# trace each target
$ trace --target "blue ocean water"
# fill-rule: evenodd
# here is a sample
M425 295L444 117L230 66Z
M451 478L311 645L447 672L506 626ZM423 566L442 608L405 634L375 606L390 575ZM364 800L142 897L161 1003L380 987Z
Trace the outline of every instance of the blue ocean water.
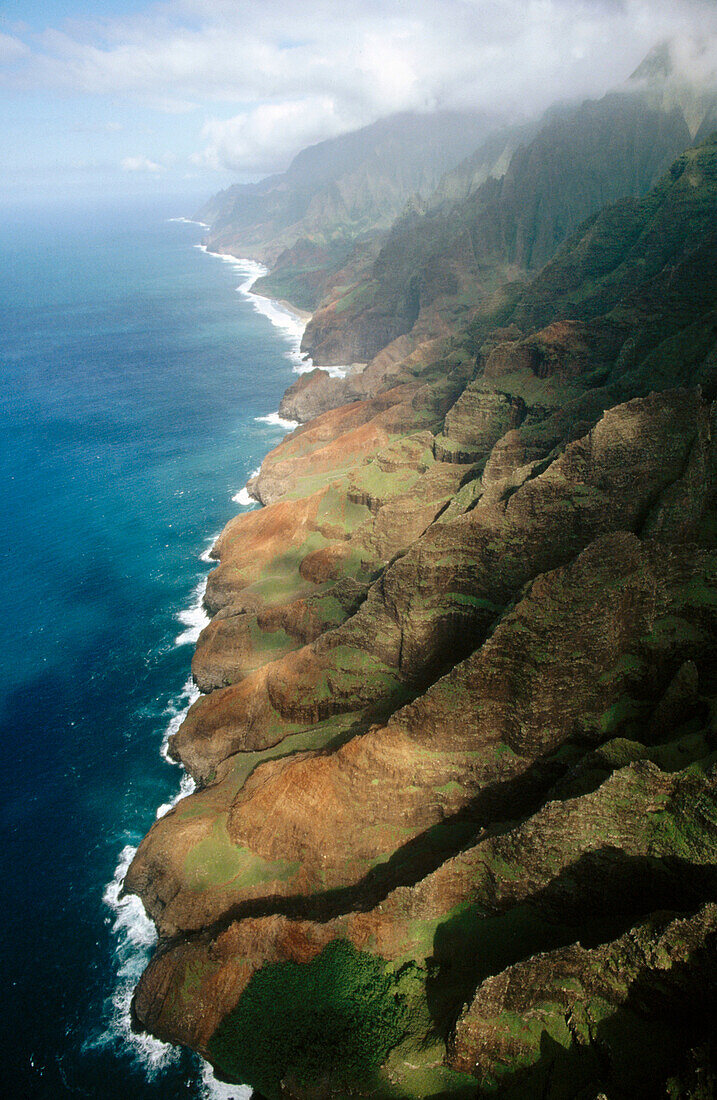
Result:
M2 916L2 1077L5 1095L23 1097L181 1098L208 1095L195 1058L131 1037L127 1029L126 1000L149 943L149 928L135 908L115 905L121 865L153 821L159 805L176 797L182 773L159 755L166 728L187 703L189 666L198 617L198 592L210 566L201 559L215 533L242 507L231 499L282 434L281 428L254 418L273 412L293 374L286 335L235 289L243 279L234 268L196 248L202 228L166 219L192 211L173 203L6 212L0 232L0 505L4 591L0 793Z

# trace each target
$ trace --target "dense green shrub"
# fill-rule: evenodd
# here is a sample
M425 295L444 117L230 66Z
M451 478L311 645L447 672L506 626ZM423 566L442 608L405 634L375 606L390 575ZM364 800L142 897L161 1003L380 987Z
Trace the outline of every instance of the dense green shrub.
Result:
M219 1070L233 1079L249 1083L270 1097L278 1096L280 1080L289 1072L304 1084L330 1075L334 1084L367 1081L380 1066L389 1050L399 1042L407 1028L408 1009L399 989L399 977L389 971L379 958L357 951L348 941L338 940L329 944L311 963L301 964L290 962L266 965L254 975L236 1007L222 1022L209 1043L209 1054Z

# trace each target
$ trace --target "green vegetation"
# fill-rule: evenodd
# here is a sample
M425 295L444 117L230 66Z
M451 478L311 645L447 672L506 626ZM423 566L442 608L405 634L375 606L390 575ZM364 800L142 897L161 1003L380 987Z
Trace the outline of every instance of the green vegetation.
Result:
M565 971L519 988L535 998L524 1012L504 1001L488 1019L496 1047L469 1047L464 1065L483 1077L479 1084L449 1070L455 1023L483 980L519 962L579 941L585 948L621 935L647 912L692 907L715 895L717 712L711 679L715 663L715 565L705 548L717 540L708 405L658 399L637 459L627 462L643 422L619 411L593 431L603 409L656 389L699 384L715 395L717 143L689 151L645 198L640 197L671 142L683 141L676 122L639 166L620 164L619 140L578 195L570 159L594 148L567 124L554 161L541 160L544 144L522 153L508 183L493 179L446 228L445 211L407 219L392 232L369 280L344 285L337 310L346 323L367 312L384 340L428 305L454 320L476 306L476 321L427 365L417 355L390 377L390 385L415 381L411 429L369 455L337 449L339 466L292 479L291 497L320 491L317 525L297 548L288 540L249 592L274 605L303 597L292 625L249 629L255 651L270 660L294 648L304 625L340 626L386 564L375 549L375 513L401 510L403 494L430 503L434 486L462 482L434 531L377 584L357 621L309 650L295 681L276 679L275 718L265 709L267 752L235 753L217 784L174 812L201 836L180 868L190 892L216 890L220 906L259 898L260 913L281 912L286 937L268 931L251 962L294 954L293 930L307 943L324 935L328 918L382 958L336 939L310 962L272 962L259 969L208 1044L220 1072L258 1087L270 1100L285 1094L411 1098L484 1094L559 1097L594 1094L615 1065L634 1063L665 1034L590 989L602 970L581 974L569 952ZM326 750L326 822L290 819L292 861L267 861L230 842L226 807L240 821L253 795L233 801L248 776L262 761L306 750ZM418 696L396 720L396 760L343 752L332 775L330 751ZM514 400L523 420L502 451L492 456L484 512L467 514L482 498L484 420ZM535 269L596 200L596 191L620 200L583 223L533 283L492 294L507 271ZM454 475L439 447L464 438L480 460ZM298 570L315 551L341 574L341 581L312 584ZM681 1012L648 948L641 971L677 1018ZM542 208L512 209L556 174L567 174ZM188 963L179 993L192 1011L205 971ZM282 457L299 463L313 448L305 433L288 442ZM374 654L389 653L400 632L401 677ZM532 472L522 489L497 478L523 465ZM654 118L622 104L618 128ZM623 530L639 535L618 534L577 558L577 551L603 532ZM216 953L217 971L231 988L233 964ZM477 266L462 269L451 246L457 241ZM474 666L469 655L502 623ZM625 955L607 958L619 982ZM462 390L464 423L449 409ZM339 594L347 578L361 578L344 601ZM449 675L427 686L444 659ZM489 336L497 318L511 330ZM565 193L576 199L561 222ZM343 830L332 852L334 821ZM496 434L515 420L498 418ZM560 454L566 459L538 480ZM313 810L324 788L306 800Z
M254 617L251 621L249 631L253 649L256 655L255 664L257 668L268 660L274 660L296 648L296 641L283 629L279 628L272 630L262 630Z
M272 1100L280 1095L280 1081L288 1074L304 1085L330 1079L335 1094L344 1086L347 1096L356 1085L364 1092L389 1052L404 1037L410 1023L405 986L412 983L412 970L395 972L377 958L358 951L345 940L332 941L312 962L302 965L291 962L266 965L254 975L234 1010L225 1018L209 1042L209 1054L222 1073L237 1081L249 1082Z
M267 862L250 851L234 844L227 833L227 813L221 813L214 821L210 833L191 850L186 859L184 871L187 884L197 892L215 887L231 886L235 889L246 889L261 882L267 882L293 877L299 869L299 864L283 861Z
M302 150L285 172L250 184L238 184L217 195L198 213L199 220L211 223L211 248L263 260L273 266L269 276L259 280L258 292L287 300L313 310L329 285L345 283L345 264L362 269L371 261L378 232L386 230L416 193L428 195L446 171L455 167L485 137L485 115L444 111L437 113L402 113ZM364 247L353 255L357 242Z
M518 148L504 177L490 178L468 196L429 209L424 215L409 214L397 220L384 238L375 263L354 288L342 295L340 313L324 314L315 345L321 348L327 324L333 324L339 343L343 332L349 332L358 359L369 359L392 339L411 330L420 314L438 316L454 329L476 314L483 331L509 323L517 282L540 270L577 227L606 203L646 194L656 178L690 143L689 129L677 111L669 114L648 107L638 96L612 94L599 102L566 109L544 124L525 146ZM610 232L634 233L630 202L625 220L614 218Z
M361 705L362 699L366 702L395 695L401 697L403 690L401 683L394 671L378 659L358 648L341 646L331 650L331 666L322 670L318 678L304 689L304 700L315 704L328 703L333 700L336 704L342 703L342 709L348 708L353 709Z
M373 304L378 289L375 283L370 282L353 287L348 293L338 298L334 308L337 313L341 313L349 309L360 310Z

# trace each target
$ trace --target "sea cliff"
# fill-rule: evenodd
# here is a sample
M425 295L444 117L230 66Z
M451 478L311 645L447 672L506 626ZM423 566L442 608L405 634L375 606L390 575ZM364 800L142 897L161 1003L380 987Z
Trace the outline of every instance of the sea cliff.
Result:
M289 387L280 411L301 423L267 456L248 488L264 507L231 520L216 542L205 602L212 619L198 641L191 672L203 693L170 744L199 787L152 827L128 872L125 888L139 895L160 933L160 945L134 994L135 1019L157 1036L199 1050L227 1079L249 1082L266 1097L593 1096L692 1096L693 1078L709 1082L716 966L717 836L717 461L714 400L717 395L717 141L713 138L680 156L646 196L625 197L588 218L537 274L492 292L447 327L392 336L342 379L316 368Z

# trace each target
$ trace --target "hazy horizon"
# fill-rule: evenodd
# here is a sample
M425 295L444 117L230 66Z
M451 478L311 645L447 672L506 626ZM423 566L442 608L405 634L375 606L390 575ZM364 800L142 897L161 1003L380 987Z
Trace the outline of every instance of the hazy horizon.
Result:
M48 199L166 194L206 196L232 183L284 170L300 148L363 126L396 112L475 108L507 117L532 116L555 101L600 95L624 81L655 44L669 37L711 34L717 25L714 6L701 0L648 3L644 0L420 0L409 7L397 0L340 3L282 1L268 8L225 0L172 0L162 3L104 1L94 4L7 0L0 16L0 85L5 123L2 200L6 203Z

